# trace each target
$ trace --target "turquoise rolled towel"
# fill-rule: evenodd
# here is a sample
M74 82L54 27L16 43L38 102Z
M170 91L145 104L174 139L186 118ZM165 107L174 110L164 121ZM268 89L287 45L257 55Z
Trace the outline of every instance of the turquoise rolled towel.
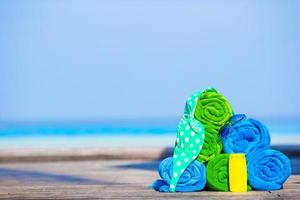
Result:
M183 173L180 178L176 186L175 191L178 192L189 192L202 191L206 184L206 170L204 164L196 160L194 160ZM173 166L173 159L172 157L168 157L161 162L158 169L159 174L162 179L163 180L157 180L152 184L152 188L160 192L169 192L170 183L173 172L172 168Z
M282 188L284 183L288 178L291 174L291 165L290 161L287 156L280 152L280 151L270 149L266 150L261 150L263 151L258 150L253 152L248 155L247 160L248 181L252 188L258 190L277 190Z
M223 151L230 154L233 153L245 153L247 157L247 155L253 151L255 151L258 149L268 149L270 145L270 135L268 130L266 126L260 122L254 119L248 118L243 114L237 114L231 117L231 118L221 130L221 137L223 145Z

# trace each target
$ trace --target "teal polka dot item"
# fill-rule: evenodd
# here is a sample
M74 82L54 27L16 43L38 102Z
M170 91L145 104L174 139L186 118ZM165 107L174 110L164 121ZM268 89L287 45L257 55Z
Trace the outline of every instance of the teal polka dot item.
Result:
M173 174L170 183L170 192L174 192L178 181L180 177L185 170L197 157L201 150L203 146L205 135L205 129L203 125L197 120L193 117L191 115L185 114L180 121L178 129L173 157Z
M176 186L181 175L187 168L197 157L199 155L204 143L205 135L205 128L203 124L194 117L194 115L197 103L198 100L203 93L209 90L216 90L213 88L208 88L194 93L187 99L184 112L184 115L180 121L177 134L175 146L173 154L173 174L171 178L169 192L176 192Z
M195 109L197 102L197 101L200 97L203 91L198 91L200 92L196 92L191 95L187 100L186 102L184 114L188 114L189 115L194 116Z

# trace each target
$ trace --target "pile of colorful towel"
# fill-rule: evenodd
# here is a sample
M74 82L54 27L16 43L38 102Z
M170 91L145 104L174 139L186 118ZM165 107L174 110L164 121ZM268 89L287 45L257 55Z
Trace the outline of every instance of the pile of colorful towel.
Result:
M192 94L187 100L183 116L179 124L173 156L165 159L160 163L158 171L161 179L154 182L151 186L156 190L162 192L190 192L201 191L205 189L209 190L220 191L243 192L253 190L277 190L283 188L283 183L287 180L291 173L291 166L290 161L287 156L276 150L270 149L270 135L266 126L257 120L248 118L243 114L234 114L233 110L226 98L213 88L209 88Z

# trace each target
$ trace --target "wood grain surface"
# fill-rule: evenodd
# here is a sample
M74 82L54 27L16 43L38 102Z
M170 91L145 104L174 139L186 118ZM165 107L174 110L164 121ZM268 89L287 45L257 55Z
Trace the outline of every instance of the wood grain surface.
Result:
M45 162L0 163L0 199L126 199L198 199L237 199L300 199L300 175L295 175L291 176L284 186L284 189L277 191L255 191L243 193L230 193L206 191L189 193L160 193L149 188L150 184L159 177L156 170L158 165L158 161L136 160L137 161L127 160L123 160L119 161L115 160L98 160L94 161L69 161Z

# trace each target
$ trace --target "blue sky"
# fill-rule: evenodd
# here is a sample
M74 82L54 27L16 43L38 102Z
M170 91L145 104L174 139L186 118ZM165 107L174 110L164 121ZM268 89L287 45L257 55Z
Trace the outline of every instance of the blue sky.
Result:
M121 118L138 118L177 117L182 114L185 100L194 91L210 86L214 86L229 99L237 113L246 113L251 116L266 117L300 117L299 101L300 97L300 1L262 1L258 0L250 1L193 1L165 0L161 1L119 0L102 1L82 0L73 1L63 0L28 1L0 0L0 120L59 120Z

